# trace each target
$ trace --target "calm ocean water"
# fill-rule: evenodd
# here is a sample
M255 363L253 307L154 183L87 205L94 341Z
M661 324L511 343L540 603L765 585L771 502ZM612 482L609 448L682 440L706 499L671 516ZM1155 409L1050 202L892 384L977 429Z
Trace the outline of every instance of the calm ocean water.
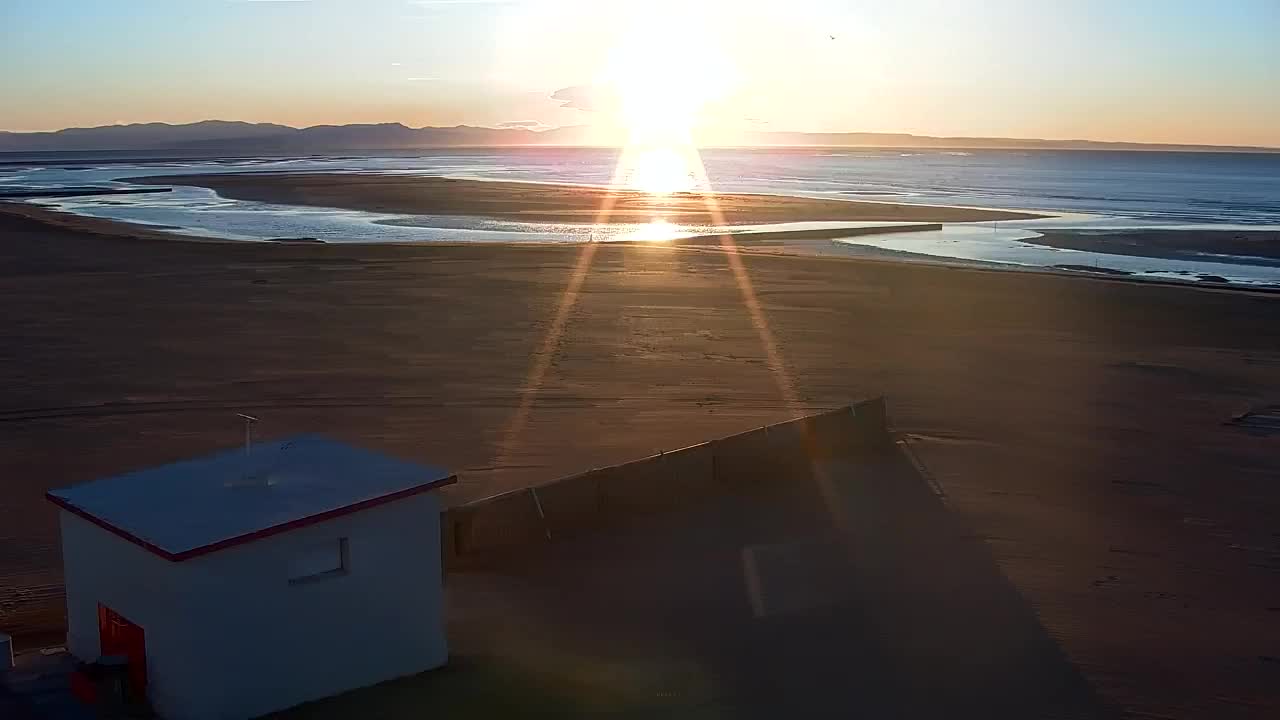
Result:
M1280 229L1280 154L1065 151L966 151L823 148L703 150L703 160L712 186L720 191L769 193L895 202L1041 210L1059 214L1051 220L1001 224L987 233L965 225L883 241L860 239L855 242L887 250L1014 265L1091 264L1157 275L1184 272L1214 273L1242 282L1280 283L1280 266L1231 264L1230 258L1207 258L1201 263L1047 249L1034 244L1037 228L1244 227ZM608 149L525 148L460 150L316 157L207 159L169 157L142 161L107 153L51 156L0 156L0 189L93 185L122 186L117 177L217 172L358 171L606 185L613 175L618 153ZM308 236L333 241L497 240L501 241L602 239L600 230L581 226L500 222L476 218L380 214L227 200L200 188L179 188L171 194L68 199L44 203L86 215L177 227L183 232L247 239ZM614 230L615 237L644 235L644 226ZM702 232L709 228L681 228L686 232Z

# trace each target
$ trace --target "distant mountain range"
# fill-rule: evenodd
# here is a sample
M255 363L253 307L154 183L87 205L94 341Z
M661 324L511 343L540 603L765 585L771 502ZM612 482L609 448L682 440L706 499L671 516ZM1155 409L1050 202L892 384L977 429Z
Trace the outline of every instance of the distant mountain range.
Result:
M328 125L299 128L273 124L213 120L179 125L152 123L67 129L51 132L0 132L0 152L101 151L174 151L245 154L304 153L455 147L552 146L600 144L601 138L588 128L580 126L538 130L526 128L493 128L468 126L411 128L399 123ZM887 133L837 133L751 132L735 135L727 145L984 149L1047 149L1280 152L1280 148L1029 139L956 137L937 137Z

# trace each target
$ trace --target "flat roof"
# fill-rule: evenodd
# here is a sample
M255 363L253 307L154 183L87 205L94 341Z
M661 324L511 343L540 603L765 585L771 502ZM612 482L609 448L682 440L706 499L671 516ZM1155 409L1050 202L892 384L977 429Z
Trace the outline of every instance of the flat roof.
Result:
M254 444L248 454L242 446L203 457L114 476L48 492L47 497L55 504L111 532L172 561L179 561L421 493L456 481L456 476L441 468L410 463L316 435L304 435Z

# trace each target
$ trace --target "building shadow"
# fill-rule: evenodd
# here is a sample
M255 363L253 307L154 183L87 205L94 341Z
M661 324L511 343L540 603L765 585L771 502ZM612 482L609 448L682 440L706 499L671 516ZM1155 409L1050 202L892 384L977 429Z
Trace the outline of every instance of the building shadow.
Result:
M647 717L783 717L972 718L1090 718L1111 716L1088 683L1044 630L1033 609L1002 574L988 548L949 507L899 446L811 459L808 473L740 486L684 507L615 521L548 542L528 543L453 572L446 580L453 656L496 663L531 677L573 701L559 712Z

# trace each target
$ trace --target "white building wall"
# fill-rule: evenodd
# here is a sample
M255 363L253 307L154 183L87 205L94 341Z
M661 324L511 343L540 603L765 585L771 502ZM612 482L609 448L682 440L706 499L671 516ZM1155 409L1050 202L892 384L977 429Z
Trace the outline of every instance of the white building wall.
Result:
M148 664L148 693L157 709L168 706L182 692L183 676L181 669L187 649L180 636L188 614L183 607L182 568L71 513L61 510L60 521L67 604L68 631L67 642L69 651L79 659L92 662L100 656L98 603L105 605L144 629Z
M115 541L111 548L112 562L89 562L93 546L84 547L72 536L72 560L67 563L69 617L77 615L71 649L95 654L97 645L96 599L90 595L119 598L120 607L108 600L101 601L144 628L148 650L149 695L158 712L169 720L240 720L406 675L412 675L444 664L446 657L438 501L430 492L173 564L64 512L64 554L68 526L74 537L85 529ZM349 572L303 584L289 584L289 567L298 555L340 539L348 538ZM89 564L114 565L114 557L126 555L113 545L120 544L146 557L130 557L121 573Z

